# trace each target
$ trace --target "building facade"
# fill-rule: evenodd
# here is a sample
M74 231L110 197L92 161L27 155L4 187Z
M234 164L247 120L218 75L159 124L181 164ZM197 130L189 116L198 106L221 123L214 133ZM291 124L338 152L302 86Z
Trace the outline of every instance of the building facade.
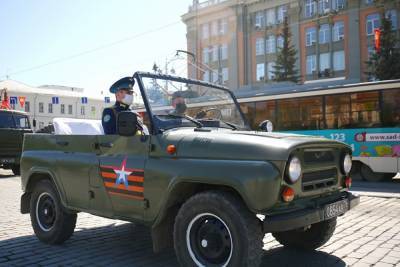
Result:
M85 119L101 119L102 112L105 106L112 105L105 102L105 98L98 98L86 97L83 89L79 88L66 87L62 86L48 86L32 87L16 81L10 80L0 81L0 90L7 90L11 109L28 112L30 118L31 124L34 130L38 130L52 123L53 118L58 117L63 117ZM33 127L34 119L37 126Z
M188 77L214 82L219 82L233 89L245 86L261 86L273 81L274 77L273 73L278 50L283 44L283 38L281 34L285 16L288 19L292 36L291 41L297 51L297 67L302 82L307 83L337 80L346 80L353 82L360 82L368 80L365 63L374 50L374 30L380 26L380 16L383 14L391 19L396 36L400 37L400 26L398 18L400 14L400 2L390 0L381 2L372 0L282 0L278 1L268 0L213 0L202 2L194 0L187 13L183 15L182 19L187 26L187 43L188 51L196 54L197 64L188 65Z

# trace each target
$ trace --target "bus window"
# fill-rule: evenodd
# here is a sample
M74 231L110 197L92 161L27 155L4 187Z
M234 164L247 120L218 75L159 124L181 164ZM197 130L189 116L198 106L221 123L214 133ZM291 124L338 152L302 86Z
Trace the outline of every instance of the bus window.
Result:
M270 100L272 101L266 101L256 102L256 109L255 122L256 128L262 121L266 120L270 120L275 126L276 122L276 105L274 100Z
M358 93L351 94L351 123L353 128L364 128L379 127L381 126L380 122L379 99L379 92L375 91L370 92L366 92Z
M393 90L389 90L383 91L383 96L382 101L383 99L382 108L382 112L383 126L386 127L399 127L400 125L400 89L395 89Z
M326 96L325 99L326 105L325 103L325 108L326 116L325 114L326 122L326 127L329 129L338 129L349 128L350 124L350 97L347 93L346 95L336 95Z
M255 104L254 102L251 102L247 103L240 103L240 106L243 113L247 119L250 127L255 130L257 129L257 125L255 121Z
M308 98L286 99L282 100L278 100L278 130L315 130L324 128L323 123L323 118L322 97L306 97Z

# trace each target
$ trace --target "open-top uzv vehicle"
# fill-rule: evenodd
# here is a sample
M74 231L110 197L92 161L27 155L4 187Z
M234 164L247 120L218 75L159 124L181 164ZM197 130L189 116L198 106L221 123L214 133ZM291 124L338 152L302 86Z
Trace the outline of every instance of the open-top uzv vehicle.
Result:
M135 73L134 107L138 112L120 112L117 119L118 135L84 134L44 134L26 135L21 162L23 194L21 198L21 213L30 213L34 232L41 241L52 244L62 243L73 234L78 212L86 212L100 216L147 224L151 229L154 251L173 245L179 262L183 266L258 266L261 259L264 233L271 232L278 241L285 246L309 249L315 249L327 242L334 232L337 218L359 203L359 198L348 192L351 182L349 175L351 167L351 148L342 143L321 138L288 134L279 134L263 131L269 127L268 123L261 124L261 131L250 131L234 95L224 87L189 79L145 73ZM138 114L143 116L145 126L138 127L140 119Z

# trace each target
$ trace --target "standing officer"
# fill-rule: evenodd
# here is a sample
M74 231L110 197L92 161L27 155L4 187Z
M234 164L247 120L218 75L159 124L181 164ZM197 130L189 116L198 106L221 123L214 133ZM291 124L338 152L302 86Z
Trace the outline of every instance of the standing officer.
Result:
M102 116L102 124L105 134L110 135L117 134L117 114L122 111L131 110L130 106L133 102L133 87L135 83L134 79L131 77L126 77L119 80L112 85L109 89L111 93L115 94L116 102L113 106L109 108L104 108Z

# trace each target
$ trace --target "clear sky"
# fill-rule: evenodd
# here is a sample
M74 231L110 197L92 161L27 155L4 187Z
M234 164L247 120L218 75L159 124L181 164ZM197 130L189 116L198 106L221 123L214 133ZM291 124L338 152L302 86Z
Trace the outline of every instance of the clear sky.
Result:
M101 91L107 92L110 85L119 78L131 75L137 70L151 71L154 62L164 66L166 58L172 58L176 49L186 49L186 28L180 17L187 11L193 0L176 0L172 1L158 0L65 0L61 1L47 0L0 0L0 80L6 79L6 74L11 79L35 86L46 84L54 84L86 88L87 95L100 94ZM184 62L178 62L176 66L178 73L186 68ZM58 63L42 66L55 61Z

